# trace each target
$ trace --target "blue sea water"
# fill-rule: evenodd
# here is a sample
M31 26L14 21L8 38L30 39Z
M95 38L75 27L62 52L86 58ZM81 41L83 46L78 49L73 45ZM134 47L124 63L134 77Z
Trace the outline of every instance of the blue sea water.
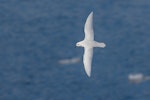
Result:
M139 84L131 84L128 80L128 74L133 73L142 73L145 75L150 75L150 1L146 0L73 0L19 0L1 0L0 3L0 100L150 100L150 81L146 81ZM82 61L76 64L64 65L59 64L58 61L62 59L77 57L82 58L83 52L83 48L76 48L74 44L84 38L84 34L83 30L85 21L91 11L94 11L94 22L95 40L101 42L101 41L106 43L107 47L103 49L99 48L94 48L94 53L91 78L87 77L83 67Z

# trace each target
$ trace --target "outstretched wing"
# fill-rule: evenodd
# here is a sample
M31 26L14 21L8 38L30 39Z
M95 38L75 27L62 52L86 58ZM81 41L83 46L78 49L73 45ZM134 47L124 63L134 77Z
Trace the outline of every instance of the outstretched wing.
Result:
M83 59L84 67L86 72L89 77L91 76L91 67L93 55L93 48L84 48L84 55Z
M85 39L90 40L94 40L94 36L93 25L93 12L91 12L88 17L85 24L84 29L85 35Z

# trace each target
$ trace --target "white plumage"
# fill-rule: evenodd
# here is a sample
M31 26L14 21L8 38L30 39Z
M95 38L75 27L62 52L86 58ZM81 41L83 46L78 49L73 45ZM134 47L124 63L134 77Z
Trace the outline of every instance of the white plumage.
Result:
M106 45L103 43L101 43L94 41L94 37L93 24L93 12L91 12L88 17L86 21L84 29L85 35L85 36L84 40L76 43L76 46L83 47L84 47L84 54L83 59L84 67L86 72L89 77L91 76L91 69L93 54L93 47L100 47L104 48Z

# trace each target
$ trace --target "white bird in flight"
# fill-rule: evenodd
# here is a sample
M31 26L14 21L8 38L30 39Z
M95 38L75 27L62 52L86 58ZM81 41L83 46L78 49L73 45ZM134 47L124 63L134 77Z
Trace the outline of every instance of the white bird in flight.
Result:
M105 43L101 43L94 41L94 37L93 24L93 12L91 12L88 17L85 24L84 28L85 36L84 40L76 43L76 46L80 47L84 47L84 54L83 59L84 67L86 72L89 77L91 76L91 67L93 55L93 47L99 47L104 48L106 46Z

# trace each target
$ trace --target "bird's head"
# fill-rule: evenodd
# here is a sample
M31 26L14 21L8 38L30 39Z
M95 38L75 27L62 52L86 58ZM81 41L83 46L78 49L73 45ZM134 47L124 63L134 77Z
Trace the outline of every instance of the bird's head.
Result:
M83 47L81 43L82 42L78 42L77 41L76 46L80 47Z

